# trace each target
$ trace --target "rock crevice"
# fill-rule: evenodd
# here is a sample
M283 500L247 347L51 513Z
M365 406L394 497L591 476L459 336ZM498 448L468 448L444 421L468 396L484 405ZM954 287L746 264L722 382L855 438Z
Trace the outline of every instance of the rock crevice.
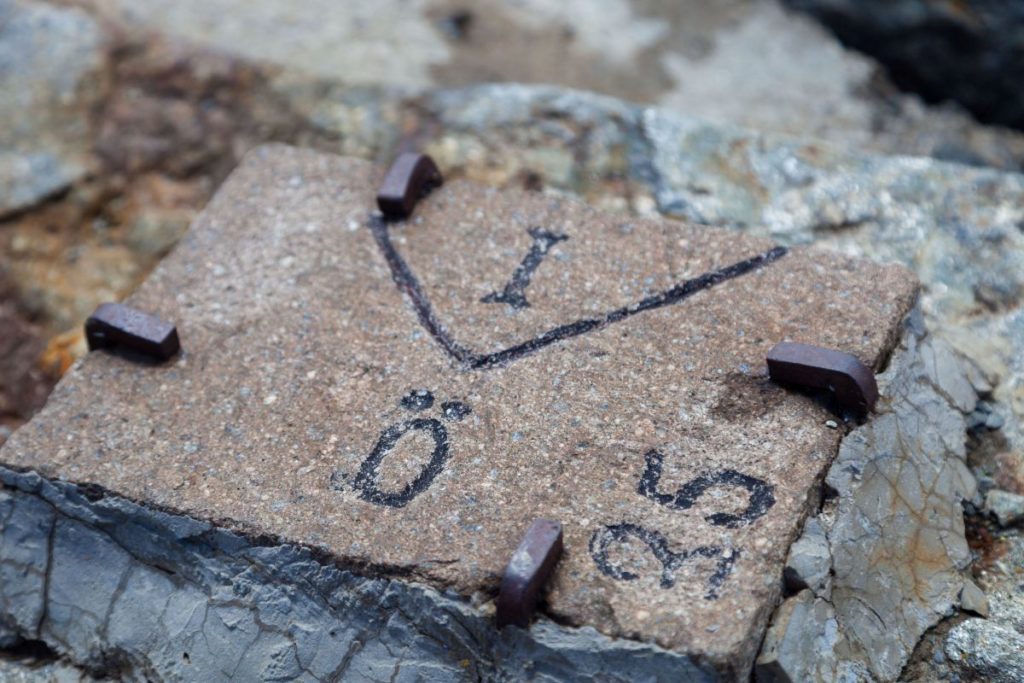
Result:
M923 633L957 609L968 581L963 572L972 559L965 537L962 501L975 497L976 483L966 464L967 419L978 398L967 365L946 343L927 334L915 315L886 372L879 376L882 399L875 417L845 437L825 482L837 494L827 499L820 514L808 520L802 537L793 545L786 567L791 586L802 590L783 602L774 618L756 668L759 680L772 681L897 680Z

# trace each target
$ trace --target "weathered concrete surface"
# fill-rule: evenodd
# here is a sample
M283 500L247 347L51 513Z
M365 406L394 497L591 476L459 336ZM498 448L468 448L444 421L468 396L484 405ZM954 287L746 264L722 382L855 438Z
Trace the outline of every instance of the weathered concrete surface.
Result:
M91 140L88 118L82 115L97 99L96 87L102 61L100 29L94 19L80 10L60 9L37 3L24 3L19 0L0 0L0 92L5 93L0 99L0 217L32 205L81 179L88 169Z
M465 595L493 593L508 554L531 519L542 515L564 521L567 552L554 579L546 610L557 621L673 649L731 678L748 670L780 588L783 562L842 433L828 427L825 406L767 383L763 358L770 345L785 337L847 350L875 368L883 363L917 291L906 271L802 249L784 255L766 240L657 220L604 217L573 201L530 194L507 195L462 182L449 183L423 203L410 223L388 227L371 217L376 175L367 163L274 146L253 153L222 189L186 239L131 301L177 323L186 354L167 367L142 367L108 354L93 354L67 376L44 411L10 440L0 456L3 463L78 482L90 482L135 500L317 548L364 572L411 578ZM537 240L538 227L559 236L522 293L529 306L482 302L502 287ZM692 291L694 304L662 305L673 291ZM752 259L750 273L702 276ZM402 399L418 389L431 392L435 400Z
M996 414L1006 421L1001 428L1016 455L1024 441L1024 319L1019 304L1024 286L1024 235L1018 227L1024 219L1024 176L917 159L853 154L814 143L707 124L655 109L638 109L610 99L549 89L503 86L478 88L436 95L429 106L443 131L428 147L445 166L497 183L512 183L530 169L545 183L573 190L607 206L639 212L659 212L690 220L771 236L785 243L814 243L847 253L902 262L917 272L924 285L922 306L928 324L992 378ZM507 159L499 170L486 160L495 158Z
M922 634L958 606L963 588L978 590L962 573L971 558L965 538L961 501L973 498L976 484L966 465L966 419L977 398L961 360L942 342L926 336L919 323L911 328L879 380L882 397L875 418L847 435L825 481L835 492L818 517L808 521L803 538L791 548L790 573L803 574L808 588L786 601L775 615L758 663L758 679L770 681L896 680ZM815 540L827 535L824 548Z
M1024 176L914 158L850 153L813 142L707 124L658 109L633 107L607 98L543 88L488 86L438 94L428 101L439 132L427 146L444 167L497 184L514 184L532 172L537 183L576 192L603 206L639 213L660 213L773 238L787 244L812 243L848 254L904 263L923 281L922 306L927 326L979 366L992 385L986 392L1005 442L1005 469L1014 471L1024 460L1024 314L1020 305L1024 284ZM503 158L500 168L489 160Z

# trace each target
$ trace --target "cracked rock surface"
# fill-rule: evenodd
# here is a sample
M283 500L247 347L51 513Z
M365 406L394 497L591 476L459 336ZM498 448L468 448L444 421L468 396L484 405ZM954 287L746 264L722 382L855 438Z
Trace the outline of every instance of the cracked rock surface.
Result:
M600 676L609 681L710 681L710 672L680 655L636 642L610 640L590 628L567 629L543 620L528 634L515 628L497 635L489 615L460 598L415 583L362 577L321 561L304 549L287 545L254 545L243 537L190 518L165 514L113 497L88 496L74 486L0 468L0 514L4 521L0 543L0 639L44 639L90 673L130 681L160 680L405 681L518 680L522 672L541 682Z
M807 523L803 537L792 547L787 570L803 578L803 590L785 601L775 615L758 662L758 680L770 681L896 680L924 632L957 608L966 579L963 571L971 559L965 538L961 501L974 497L976 483L966 464L965 437L967 416L974 409L976 394L963 363L946 343L929 336L914 319L879 383L882 397L876 417L852 431L843 441L825 482L836 494L826 502L821 513Z

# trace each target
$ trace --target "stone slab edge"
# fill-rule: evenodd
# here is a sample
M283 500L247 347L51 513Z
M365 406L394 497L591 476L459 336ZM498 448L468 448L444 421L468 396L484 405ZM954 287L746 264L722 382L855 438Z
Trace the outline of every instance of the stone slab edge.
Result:
M845 436L824 483L835 493L805 525L803 536L791 546L785 574L789 588L797 593L783 601L773 617L755 669L758 682L859 680L863 681L896 681L924 633L964 603L964 590L977 589L964 571L972 558L965 536L962 501L974 498L977 484L966 463L967 418L978 400L977 389L970 379L977 372L944 341L927 334L918 308L908 319L906 331L885 372L878 376L882 397L875 417Z
M206 522L133 502L95 487L49 480L35 473L0 466L0 580L0 645L38 638L93 674L135 679L187 680L201 673L204 680L257 679L310 680L513 680L528 671L539 681L582 680L601 673L609 681L720 680L713 666L652 645L607 637L590 628L569 628L541 617L528 632L513 628L500 633L493 627L493 610L480 595L468 598L400 578L366 575L366 569L342 568L322 553L265 536L253 537ZM821 624L783 619L806 593L782 604L767 642L770 648L783 638L803 638ZM900 347L886 375L905 373L907 346L916 349L921 331L913 313ZM760 673L774 656L784 668L803 668L799 653L762 653ZM859 657L841 647L831 657L848 660ZM955 575L964 561L952 557L949 568ZM946 610L956 601L951 595L939 611ZM778 633L798 625L800 632ZM835 530L842 514L829 525Z
M367 577L335 566L307 549L266 539L252 539L198 520L160 511L90 488L44 478L35 473L0 468L0 638L0 645L10 645L19 639L42 640L94 675L111 675L126 680L208 680L385 681L517 680L527 671L538 681L601 678L608 681L715 681L714 669L680 654L629 640L608 638L591 628L565 628L542 617L529 632L517 629L495 630L491 612L459 596L401 580Z

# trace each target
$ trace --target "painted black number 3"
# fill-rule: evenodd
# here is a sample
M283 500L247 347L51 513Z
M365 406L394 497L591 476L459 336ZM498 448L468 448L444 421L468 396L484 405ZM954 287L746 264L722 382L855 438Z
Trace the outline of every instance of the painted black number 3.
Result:
M440 420L432 418L415 418L391 425L382 432L372 452L362 464L353 482L353 487L361 499L377 505L400 508L405 506L429 487L434 480L442 471L450 455L448 432ZM385 458L405 435L422 430L431 437L434 447L429 461L412 481L398 491L386 491L380 488L379 468ZM434 404L433 394L424 390L410 392L401 402L402 407L411 410L425 410ZM454 421L460 420L472 411L467 404L457 402L442 403L442 417Z
M706 600L717 600L722 584L731 572L739 551L716 546L703 546L674 553L669 547L668 540L660 532L626 522L601 527L592 536L589 548L592 557L602 573L619 580L632 581L639 578L637 574L630 572L611 562L609 558L609 549L616 544L626 544L631 537L645 543L662 566L660 586L667 589L674 587L676 581L675 572L687 563L706 559L715 561L715 569L707 580Z
M667 589L676 586L675 572L686 564L702 560L714 560L715 568L707 581L706 600L717 600L722 586L732 571L739 551L724 546L706 545L687 550L675 551L670 549L668 540L661 532L625 521L621 523L603 526L592 534L589 548L591 556L600 571L611 578L624 581L633 581L640 577L611 561L609 551L614 545L625 546L633 539L643 542L662 566L660 586ZM775 503L774 486L758 478L729 469L721 470L700 476L686 483L674 493L658 491L662 475L664 455L654 448L645 454L645 464L636 493L673 510L688 510L712 487L731 487L745 490L748 495L747 507L737 513L717 512L703 518L712 524L733 529L753 523L765 514Z

